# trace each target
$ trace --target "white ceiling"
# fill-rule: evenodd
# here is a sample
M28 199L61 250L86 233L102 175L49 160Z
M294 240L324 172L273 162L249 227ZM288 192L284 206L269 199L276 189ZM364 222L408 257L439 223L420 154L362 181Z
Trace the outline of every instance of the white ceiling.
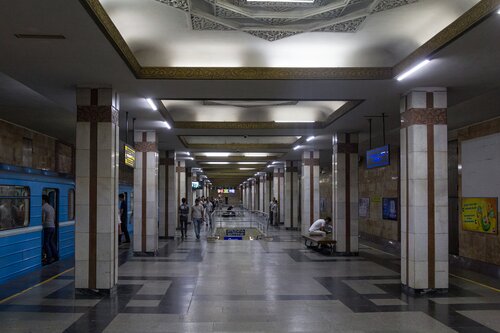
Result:
M155 0L99 0L142 66L181 67L390 67L396 64L476 4L480 0L420 0L414 3L389 10L370 14L356 33L309 32L300 34L273 42L262 39L240 31L192 31L190 14Z

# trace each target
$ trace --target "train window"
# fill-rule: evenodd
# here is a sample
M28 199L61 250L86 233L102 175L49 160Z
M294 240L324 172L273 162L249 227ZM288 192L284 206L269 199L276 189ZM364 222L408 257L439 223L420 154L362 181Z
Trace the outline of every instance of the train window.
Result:
M75 191L74 189L70 189L68 192L68 220L72 221L73 220L75 219Z
M30 192L29 187L8 185L0 185L0 230L4 230L25 227L29 226L30 196Z

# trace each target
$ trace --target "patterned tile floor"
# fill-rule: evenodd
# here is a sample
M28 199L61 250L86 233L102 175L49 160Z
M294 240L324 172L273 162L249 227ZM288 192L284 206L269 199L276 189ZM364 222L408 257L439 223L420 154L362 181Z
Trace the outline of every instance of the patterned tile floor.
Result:
M305 249L298 232L273 230L273 241L218 241L211 243L191 237L184 241L175 240L161 242L159 257L134 257L128 249L122 246L120 258L119 281L116 294L104 297L75 294L70 261L60 263L35 274L42 279L58 271L66 273L5 301L0 301L0 332L101 332L110 333L142 332L369 332L500 332L500 294L493 290L453 276L448 293L414 297L402 293L399 277L399 258L364 245L358 257L330 257ZM35 284L34 280L25 277L0 287L0 298L15 292L24 284L26 288Z

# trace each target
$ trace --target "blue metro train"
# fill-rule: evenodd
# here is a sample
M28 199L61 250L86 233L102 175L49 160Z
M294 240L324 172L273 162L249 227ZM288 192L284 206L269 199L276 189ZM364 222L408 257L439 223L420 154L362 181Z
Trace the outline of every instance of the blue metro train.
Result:
M53 172L6 165L0 165L0 283L29 272L42 266L43 254L43 235L41 210L42 202L42 195L48 195L50 203L54 208L56 213L56 242L59 260L75 256L75 183L73 178ZM133 233L132 214L133 186L120 186L119 192L125 194L128 210L128 227L129 233Z

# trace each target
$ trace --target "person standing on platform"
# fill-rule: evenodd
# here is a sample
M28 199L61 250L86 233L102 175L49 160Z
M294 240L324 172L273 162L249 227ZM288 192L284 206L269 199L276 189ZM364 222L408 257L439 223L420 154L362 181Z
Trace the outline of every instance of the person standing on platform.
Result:
M200 228L201 224L204 219L204 214L205 210L199 199L195 199L195 206L194 204L191 208L191 215L193 223L196 239L199 240L200 238Z
M125 237L125 243L130 243L130 237L128 231L128 217L127 219L128 212L127 203L125 199L125 196L123 193L119 194L120 208L119 212L120 214L121 229L122 233ZM118 243L121 243L121 235L118 237L120 238L120 242Z
M57 260L58 255L56 246L54 241L55 233L55 211L53 207L49 204L49 197L46 195L42 195L42 215L43 237L43 248L46 255L46 259L45 264L49 264Z
M212 214L214 210L213 198L209 199L208 198L207 203L206 211L208 214L208 219L210 227L212 227Z
M186 198L182 198L181 200L181 204L179 207L179 214L181 233L181 238L183 239L187 237L187 227L189 211L189 206L188 206Z

